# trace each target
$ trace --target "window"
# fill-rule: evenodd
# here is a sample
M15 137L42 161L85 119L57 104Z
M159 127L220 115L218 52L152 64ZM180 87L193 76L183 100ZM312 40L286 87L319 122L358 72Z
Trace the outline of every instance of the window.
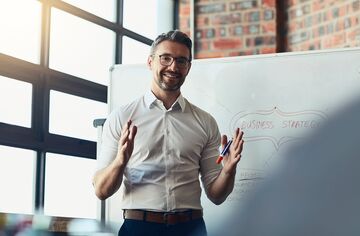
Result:
M130 29L135 32L140 33L149 38L155 39L157 33L157 14L158 16L157 7L157 1L153 0L124 0L124 27Z
M31 108L32 84L8 78L0 75L0 92L1 96L0 103L0 122L3 122L20 126L31 127Z
M64 0L60 1L38 0L0 0L0 175L0 185L2 189L0 196L0 212L7 212L31 214L35 212L58 216L88 218L96 218L98 205L91 182L95 167L97 131L92 125L94 119L107 117L107 87L109 79L109 70L114 64L125 63L146 63L152 41L158 30L158 2L173 2L165 0L138 1L120 0ZM142 13L145 18L134 17L140 3L147 10ZM165 10L161 10L162 15L168 15Z
M128 37L124 37L123 40L123 64L146 63L147 61L147 57L149 56L150 52L150 48L149 46L132 39Z
M105 103L101 103L93 100L83 98L76 96L63 93L57 91L51 90L50 93L50 116L49 129L50 133L54 133L59 134L66 136L74 137L87 140L96 141L97 139L97 130L93 126L93 120L99 118L106 117L107 107Z
M50 153L47 153L46 158L45 193L45 201L44 214L52 216L66 216L84 218L96 218L97 202L92 184L92 178L95 168L95 160L86 159L72 156L68 156Z
M65 12L52 8L50 54L50 67L60 71L63 71L72 75L105 85L107 84L109 75L109 68L114 64L115 44L115 33L109 30Z
M34 176L35 156L35 152L33 151L23 149L8 147L0 145L0 184L1 188L0 201L0 212L21 213L32 214L34 211L34 205L33 201L34 195Z
M38 1L30 0L32 1L14 0L2 0L0 3L0 28L1 32L0 43L0 53L6 54L34 63L40 63L40 40L41 34L40 30L41 26L41 5Z
M63 1L73 5L84 10L101 17L113 22L115 22L116 10L116 0L108 0L104 1L94 0L63 0Z

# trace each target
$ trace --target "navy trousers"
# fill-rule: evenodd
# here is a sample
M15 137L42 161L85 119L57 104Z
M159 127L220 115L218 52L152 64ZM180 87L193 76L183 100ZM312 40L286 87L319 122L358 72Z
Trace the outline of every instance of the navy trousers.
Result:
M138 220L125 219L125 220L119 231L118 235L121 236L207 236L207 232L203 218L190 221L173 225L162 224L149 222Z

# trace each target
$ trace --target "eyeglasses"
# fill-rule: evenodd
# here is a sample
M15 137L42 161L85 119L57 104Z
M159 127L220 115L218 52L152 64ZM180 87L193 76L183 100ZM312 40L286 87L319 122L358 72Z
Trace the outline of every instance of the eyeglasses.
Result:
M185 57L173 57L169 55L165 54L161 55L159 55L160 63L161 65L166 66L171 66L174 61L175 60L178 67L181 68L187 68L189 66L190 62L190 60Z

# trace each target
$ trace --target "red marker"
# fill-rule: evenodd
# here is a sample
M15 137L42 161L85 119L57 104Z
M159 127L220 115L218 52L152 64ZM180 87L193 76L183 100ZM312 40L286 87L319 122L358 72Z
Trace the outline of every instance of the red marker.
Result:
M227 153L229 150L231 144L233 140L229 140L226 145L225 147L219 156L216 162L218 164L220 164L223 159L223 158Z

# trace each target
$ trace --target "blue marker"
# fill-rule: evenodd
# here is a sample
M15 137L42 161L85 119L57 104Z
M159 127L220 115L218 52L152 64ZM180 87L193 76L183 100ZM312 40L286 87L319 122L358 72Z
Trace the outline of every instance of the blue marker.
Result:
M216 162L218 164L220 164L223 159L223 158L227 153L229 150L231 144L233 140L232 139L228 141L221 153L218 158Z

